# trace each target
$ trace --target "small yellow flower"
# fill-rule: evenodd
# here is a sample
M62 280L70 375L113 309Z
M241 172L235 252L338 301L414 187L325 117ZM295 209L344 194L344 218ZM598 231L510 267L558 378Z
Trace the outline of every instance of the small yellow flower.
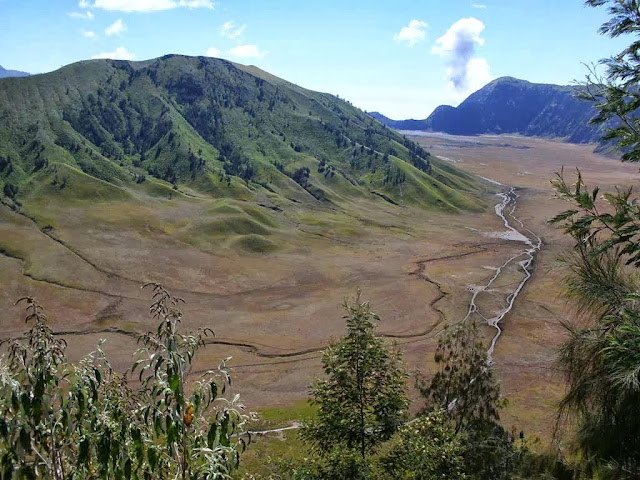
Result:
M184 422L187 427L190 427L193 421L194 415L194 408L192 404L191 403L187 403L187 407L184 416Z

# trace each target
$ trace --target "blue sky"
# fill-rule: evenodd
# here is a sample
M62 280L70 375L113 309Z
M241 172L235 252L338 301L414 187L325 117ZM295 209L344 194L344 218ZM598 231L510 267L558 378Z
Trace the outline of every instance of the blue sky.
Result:
M36 73L47 72L78 60L102 57L142 60L170 53L218 56L242 63L253 64L304 87L337 94L369 112L377 110L393 118L426 118L437 105L445 103L455 105L493 78L508 75L536 82L567 84L585 76L584 64L612 55L629 43L629 39L611 39L598 35L597 28L607 19L606 10L585 7L582 0L325 0L321 2L295 0L0 0L0 66Z

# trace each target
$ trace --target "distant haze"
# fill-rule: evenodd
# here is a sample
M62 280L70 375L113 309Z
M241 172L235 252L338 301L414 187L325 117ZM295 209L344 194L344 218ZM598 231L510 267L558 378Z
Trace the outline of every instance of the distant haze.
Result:
M10 70L3 68L0 64L0 78L13 77L23 77L31 75L29 73L15 70Z

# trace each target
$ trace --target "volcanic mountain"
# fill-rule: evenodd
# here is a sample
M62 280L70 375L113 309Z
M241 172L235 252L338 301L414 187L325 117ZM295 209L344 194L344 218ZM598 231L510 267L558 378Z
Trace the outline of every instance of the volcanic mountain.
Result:
M457 107L441 105L425 120L391 120L376 112L370 114L389 127L401 130L415 130L434 131L457 135L496 134L516 134L552 138L562 138L572 143L597 143L602 135L602 128L588 123L597 114L592 105L575 97L576 87L533 83L509 77L502 77L491 82L481 89L472 94Z

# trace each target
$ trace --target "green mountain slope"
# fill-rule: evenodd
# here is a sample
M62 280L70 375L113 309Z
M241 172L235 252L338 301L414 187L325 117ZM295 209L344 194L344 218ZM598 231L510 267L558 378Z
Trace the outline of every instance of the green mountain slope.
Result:
M166 197L180 194L249 200L261 194L284 203L337 204L359 197L375 198L392 203L448 210L477 209L479 187L474 178L430 156L428 152L377 122L358 109L331 95L309 91L260 70L218 59L171 55L143 62L98 60L76 63L47 74L23 78L9 78L0 80L0 191L7 202L27 203L41 200L55 191L58 197L75 184L76 188L66 196L90 199L93 191L117 198L131 191Z

